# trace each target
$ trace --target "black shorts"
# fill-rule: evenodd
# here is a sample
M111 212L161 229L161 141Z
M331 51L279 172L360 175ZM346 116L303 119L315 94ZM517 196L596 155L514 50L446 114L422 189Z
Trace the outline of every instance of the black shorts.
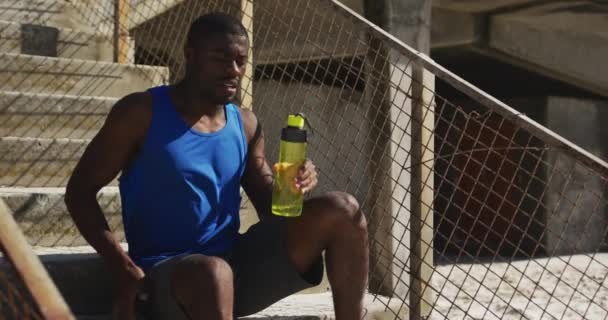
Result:
M297 292L320 284L323 276L323 260L320 256L306 273L302 274L298 272L289 260L287 253L287 218L272 216L254 225L244 234L240 238L231 251L221 258L225 259L232 268L234 277L234 315L238 317L249 315L262 310L281 299ZM188 319L174 298L170 283L171 276L176 264L188 255L181 255L164 260L153 266L146 276L146 287L152 300L147 303L146 314L153 319L164 320L168 319L177 320L184 320Z

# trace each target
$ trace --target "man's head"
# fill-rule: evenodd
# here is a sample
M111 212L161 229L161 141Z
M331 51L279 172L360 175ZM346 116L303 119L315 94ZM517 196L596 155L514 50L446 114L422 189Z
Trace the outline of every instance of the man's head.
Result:
M189 81L193 81L200 91L202 96L214 103L223 104L233 99L236 94L240 80L244 74L247 60L248 44L247 31L239 20L226 14L214 13L201 16L194 21L189 30L185 47L186 67L186 76Z

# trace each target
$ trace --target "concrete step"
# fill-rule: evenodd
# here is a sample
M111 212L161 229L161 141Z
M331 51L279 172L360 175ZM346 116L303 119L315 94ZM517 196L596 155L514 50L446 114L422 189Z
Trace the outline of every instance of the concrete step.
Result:
M101 258L95 253L91 247L84 246L73 248L45 248L35 247L34 250L39 256L53 280L74 313L78 315L78 319L94 320L110 319L108 315L111 308L111 277ZM258 313L243 319L334 319L332 299L331 292L310 294L297 294L286 298ZM364 305L367 311L365 319L390 319L384 317L386 306L390 305L393 310L399 310L401 302L396 299L392 301L385 297L366 294ZM5 260L0 259L0 270L10 279L15 277L14 271Z
M56 187L65 186L76 164L87 145L88 140L30 138L4 137L0 139L0 186L45 187Z
M76 228L71 217L68 212L64 202L65 196L65 187L36 187L32 188L14 187L0 188L0 200L6 203L25 236L30 244L42 247L50 247L81 246L87 244ZM96 197L111 229L116 237L121 241L125 240L122 223L121 202L118 188L115 186L103 187ZM244 232L252 225L258 222L256 212L244 192L242 192L243 199L240 212L241 227L240 232Z
M55 138L90 139L98 132L111 108L118 99L112 98L65 95L41 94L33 94L21 92L0 91L0 136Z
M56 26L74 27L82 24L82 20L77 13L74 6L71 6L68 1L38 0L0 0L0 20L14 21L22 23L32 23Z
M0 188L0 197L7 205L30 244L43 247L68 246L80 246L88 244L80 234L68 212L64 200L65 188ZM99 193L97 198L108 223L115 236L121 241L125 241L122 223L121 204L118 187L105 187Z
M56 58L28 55L4 53L0 53L0 90L35 93L66 94L82 96L100 96L121 97L130 93L143 90L164 83L170 74L167 68L127 64L123 64L75 59Z
M110 35L106 35L88 32L61 27L54 29L58 32L56 42L52 41L48 44L45 43L45 47L56 47L56 57L71 58L89 60L110 61L114 61L113 40ZM18 54L25 53L22 44L23 42L40 40L35 33L29 34L24 34L21 23L12 21L0 21L0 52ZM134 43L132 40L128 56L128 61L132 64L134 55Z
M113 2L109 1L81 0L77 1L59 0L0 0L0 20L13 21L26 24L33 24L68 28L82 30L102 32L111 34L112 30Z

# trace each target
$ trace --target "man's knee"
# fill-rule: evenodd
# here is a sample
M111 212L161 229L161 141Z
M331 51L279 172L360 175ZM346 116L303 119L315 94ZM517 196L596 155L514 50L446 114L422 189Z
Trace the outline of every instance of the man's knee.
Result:
M351 224L355 227L363 230L367 230L367 222L365 217L361 210L358 202L354 196L344 192L335 191L327 194L328 199L331 204L333 211L335 211L340 222Z
M227 262L220 258L196 254L185 257L177 264L172 274L172 288L176 298L180 302L187 305L189 300L199 295L203 292L207 292L213 296L218 297L222 296L221 291L232 288L233 275L231 268Z

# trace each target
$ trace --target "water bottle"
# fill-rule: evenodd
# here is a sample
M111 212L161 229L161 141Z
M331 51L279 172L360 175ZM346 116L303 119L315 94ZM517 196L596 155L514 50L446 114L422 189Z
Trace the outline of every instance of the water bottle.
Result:
M275 178L273 187L272 202L272 213L279 216L288 217L296 217L301 215L303 204L303 195L296 186L295 178L296 178L299 170L305 160L307 141L307 133L304 129L305 119L302 114L288 115L287 127L283 128L281 134L279 161L274 167L275 171Z

